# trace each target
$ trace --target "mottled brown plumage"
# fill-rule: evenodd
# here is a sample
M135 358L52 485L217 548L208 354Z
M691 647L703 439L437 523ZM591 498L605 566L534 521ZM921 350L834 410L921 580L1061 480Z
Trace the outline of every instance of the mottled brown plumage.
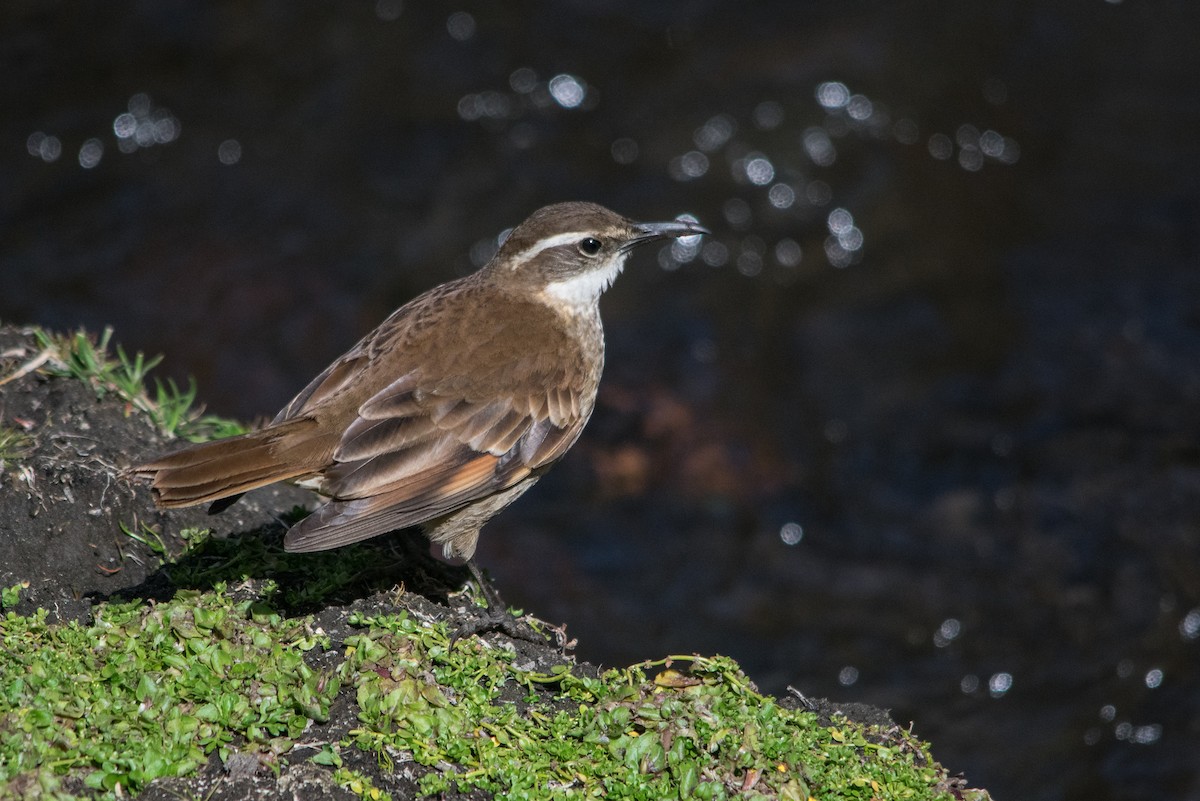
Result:
M434 288L399 309L313 380L264 429L235 438L193 446L134 468L132 473L149 479L158 504L168 508L211 502L220 509L248 490L286 479L311 479L327 501L288 532L284 546L291 551L321 551L419 523L448 556L472 557L481 525L529 488L575 442L591 414L605 355L598 298L620 271L631 247L654 239L707 233L693 222L639 224L591 203L563 203L539 209L511 233L494 258L476 273Z

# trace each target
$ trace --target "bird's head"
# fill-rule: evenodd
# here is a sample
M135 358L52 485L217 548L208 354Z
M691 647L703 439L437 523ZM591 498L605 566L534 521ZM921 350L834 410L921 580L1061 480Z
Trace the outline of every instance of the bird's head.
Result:
M493 280L544 295L550 299L574 307L593 305L621 271L632 249L641 244L665 238L697 236L710 232L695 222L687 220L647 223L634 222L597 204L585 202L567 202L546 206L536 211L512 231L486 269Z

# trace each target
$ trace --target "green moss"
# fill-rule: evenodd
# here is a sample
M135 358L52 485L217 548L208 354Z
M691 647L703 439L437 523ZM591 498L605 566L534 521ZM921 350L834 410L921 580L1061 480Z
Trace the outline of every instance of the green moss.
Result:
M369 630L346 641L347 653L338 676L356 691L361 726L348 744L382 755L411 752L413 760L427 766L456 765L458 770L429 772L421 781L421 790L430 794L475 787L511 799L607 797L635 799L752 797L796 799L928 799L936 797L943 774L930 759L925 746L901 731L878 732L846 722L835 728L821 727L812 713L787 709L757 692L732 660L720 657L680 657L609 672L594 680L564 673L548 677L522 673L510 665L507 654L475 646L448 647L444 629L420 627L404 615L360 620ZM558 689L551 697L530 693L521 704L497 700L512 681L530 687L548 680ZM682 662L691 669L684 674L669 667ZM645 671L654 666L663 668L651 678Z
M370 778L359 772L338 766L334 771L332 778L338 784L356 794L364 801L391 801L392 795L374 786Z
M931 760L924 745L898 730L881 732L846 722L826 729L810 713L786 708L758 693L732 660L721 657L675 657L587 678L564 669L547 676L514 668L512 652L467 639L452 646L446 624L422 624L405 614L351 618L358 631L344 639L341 665L321 673L308 666L302 654L329 639L312 630L311 620L282 618L266 601L276 589L268 583L261 596L237 600L221 585L210 592L180 591L169 604L101 604L91 625L49 625L43 611L27 618L9 612L0 624L0 796L19 797L31 786L55 786L54 777L77 775L107 799L135 792L156 777L191 774L214 752L225 758L234 746L278 767L311 722L325 721L339 688L353 696L359 723L342 742L324 747L311 760L335 770L334 779L365 799L387 798L368 778L340 765L347 748L373 753L385 768L406 757L429 768L419 786L427 794L476 788L510 799L605 797L635 799L746 797L792 799L932 799L945 775Z
M339 686L336 676L314 672L303 660L303 653L321 640L307 630L304 620L286 620L247 601L234 602L221 587L210 593L181 591L171 603L147 607L136 602L98 606L94 624L47 625L44 610L28 618L9 613L0 623L0 789L28 781L27 774L84 772L87 785L110 797L137 789L158 776L184 775L195 770L213 750L225 755L232 741L272 758L286 752L311 721L324 719Z
M16 607L19 602L21 591L28 588L29 582L23 582L18 584L0 589L0 611L10 608Z

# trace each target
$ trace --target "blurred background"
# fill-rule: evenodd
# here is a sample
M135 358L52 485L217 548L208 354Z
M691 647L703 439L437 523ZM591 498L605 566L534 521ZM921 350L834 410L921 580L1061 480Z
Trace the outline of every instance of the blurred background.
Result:
M485 263L501 233L547 202L588 198L644 221L691 213L715 232L697 247L641 251L604 300L609 362L595 417L571 455L482 536L480 558L510 602L548 620L567 622L583 658L613 666L682 651L734 655L762 688L880 704L933 743L938 759L999 799L1200 799L1200 50L1200 6L1187 0L970 3L724 0L425 3L385 0L332 4L163 0L124 4L12 0L0 13L0 320L70 329L113 325L124 347L167 356L161 376L196 377L208 410L249 419L272 416L306 381L406 299Z

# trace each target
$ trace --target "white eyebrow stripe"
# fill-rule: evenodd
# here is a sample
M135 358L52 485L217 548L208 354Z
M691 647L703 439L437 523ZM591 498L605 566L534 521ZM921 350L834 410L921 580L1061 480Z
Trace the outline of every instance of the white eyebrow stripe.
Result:
M532 247L521 253L513 260L512 269L516 269L547 249L576 242L582 239L593 235L592 231L577 231L557 234L540 240Z

